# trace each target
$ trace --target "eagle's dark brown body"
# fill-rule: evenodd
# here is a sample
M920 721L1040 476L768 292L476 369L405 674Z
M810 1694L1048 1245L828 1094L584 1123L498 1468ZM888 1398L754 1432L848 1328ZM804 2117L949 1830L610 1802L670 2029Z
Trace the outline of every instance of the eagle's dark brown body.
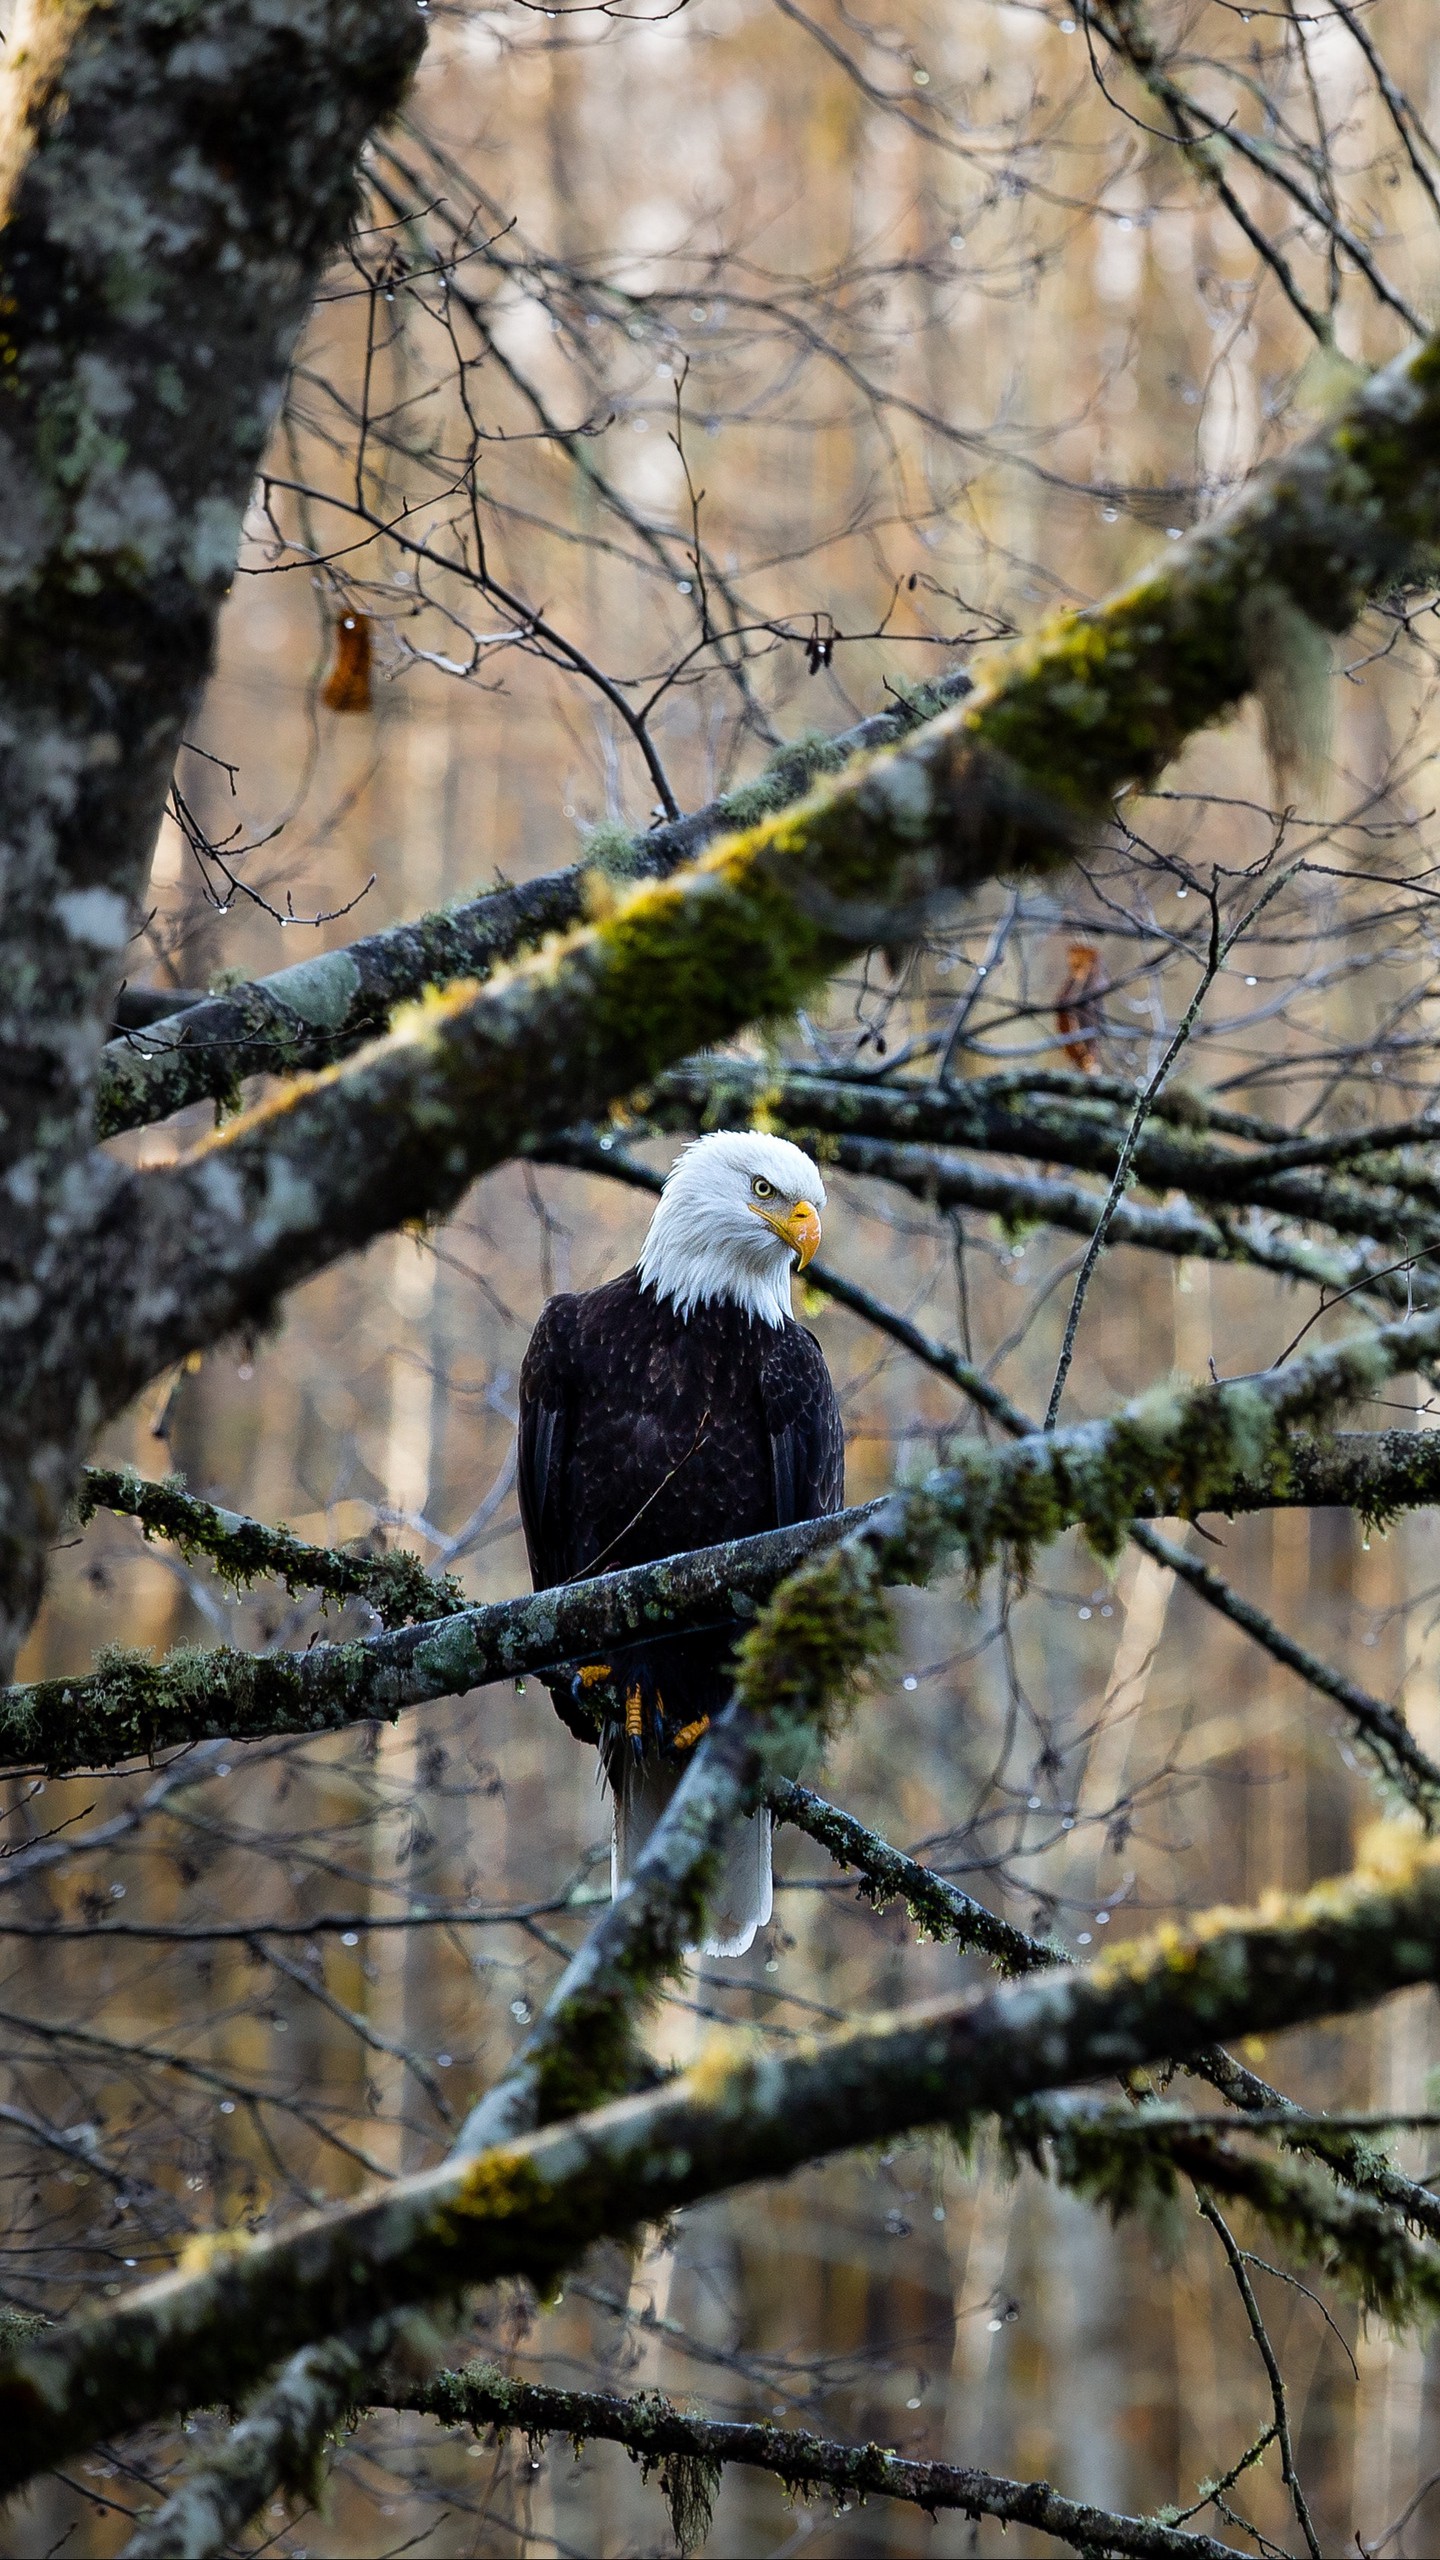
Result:
M683 1319L631 1272L591 1293L553 1297L543 1310L526 1354L520 1381L519 1494L533 1580L538 1589L833 1512L843 1501L843 1429L832 1383L817 1340L796 1322L766 1325L724 1300L696 1308ZM643 1691L647 1755L725 1703L735 1626L730 1626L628 1650L614 1662L616 1681ZM626 1777L618 1743L609 1754L623 1816Z

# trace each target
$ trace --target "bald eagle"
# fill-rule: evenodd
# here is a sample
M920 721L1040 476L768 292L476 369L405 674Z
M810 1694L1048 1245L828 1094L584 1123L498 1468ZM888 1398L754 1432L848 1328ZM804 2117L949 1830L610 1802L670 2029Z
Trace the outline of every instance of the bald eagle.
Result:
M713 1132L689 1144L670 1171L635 1268L596 1290L549 1299L528 1346L519 1387L519 1496L533 1582L537 1590L837 1511L843 1500L844 1430L821 1346L791 1315L791 1267L806 1268L819 1245L825 1192L817 1167L795 1144L760 1132ZM627 1648L607 1666L572 1666L564 1676L570 1687L601 1680L612 1703L601 1750L615 1801L614 1881L627 1877L682 1776L687 1754L729 1695L735 1624ZM741 1955L771 1914L770 1816L765 1811L735 1824L711 1901L707 1954Z

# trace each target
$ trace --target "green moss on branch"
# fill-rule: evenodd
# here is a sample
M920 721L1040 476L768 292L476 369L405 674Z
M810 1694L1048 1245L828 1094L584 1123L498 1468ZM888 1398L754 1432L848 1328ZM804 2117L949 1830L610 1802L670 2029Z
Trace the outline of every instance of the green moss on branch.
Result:
M851 757L893 743L972 689L970 677L958 672L927 689L919 708L901 704L836 737L802 739L778 751L763 775L685 819L641 833L597 828L586 840L584 859L571 868L492 891L276 973L264 980L216 993L109 1042L101 1064L96 1110L98 1135L107 1136L163 1117L199 1099L233 1101L240 1079L265 1073L289 1074L342 1058L384 1030L396 1006L461 978L480 979L553 933L568 932L586 921L595 871L624 882L666 877L724 831L753 824L803 797L820 774L842 770Z
M213 2397L232 2398L311 2337L348 2329L393 2307L517 2273L547 2284L597 2237L663 2218L686 2203L920 2126L1009 2113L1023 2100L1206 2047L1214 2040L1367 2008L1389 1991L1440 1975L1440 1849L1395 1845L1382 1872L1368 1869L1257 1913L1218 1912L1107 1954L1101 1964L935 2001L778 2051L720 2038L688 2073L654 2091L387 2186L379 2195L253 2238L227 2236L168 2277L0 2359L0 2489L9 2491L88 2444Z
M244 1591L258 1580L276 1577L293 1593L314 1589L333 1599L363 1598L387 1627L456 1615L466 1604L453 1576L429 1574L414 1555L402 1549L381 1555L353 1555L302 1540L293 1533L223 1509L188 1493L178 1476L155 1482L131 1468L87 1467L83 1473L75 1510L82 1526L103 1509L139 1520L147 1537L159 1534L188 1557L203 1555L230 1586Z
M370 2395L376 2404L428 2414L444 2425L485 2430L501 2440L513 2430L533 2440L548 2434L564 2435L578 2448L591 2439L622 2444L648 2477L657 2472L673 2508L673 2472L667 2482L666 2465L685 2462L718 2469L730 2463L767 2472L802 2494L823 2492L846 2503L882 2495L934 2512L947 2511L1027 2525L1087 2555L1102 2551L1148 2560L1235 2560L1231 2548L1211 2536L1089 2506L1060 2496L1047 2482L1021 2482L967 2467L908 2459L877 2443L845 2443L774 2425L709 2420L683 2411L657 2391L624 2398L521 2382L484 2362L415 2382L392 2376Z
M1048 627L959 705L868 762L816 786L802 802L722 842L669 881L639 886L604 917L488 983L453 987L351 1065L305 1081L234 1124L181 1165L130 1177L110 1204L105 1266L126 1276L107 1308L107 1353L86 1349L101 1403L111 1410L168 1359L262 1313L280 1292L378 1232L451 1206L475 1174L588 1116L748 1022L788 1013L857 949L910 936L946 901L1000 872L1057 865L1123 786L1153 779L1191 731L1233 706L1253 681L1245 637L1254 593L1276 587L1311 618L1337 629L1440 528L1440 350L1433 341L1371 379L1340 418L1320 430L1129 587L1081 616Z
M1382 1352L1319 1354L1253 1386L1164 1394L1115 1419L993 1448L964 1443L926 1486L868 1509L394 1630L378 1637L257 1657L233 1648L184 1648L160 1661L115 1648L89 1672L0 1691L0 1758L52 1772L103 1767L219 1734L240 1739L331 1730L504 1679L560 1666L647 1635L713 1622L718 1602L740 1625L753 1620L786 1576L795 1576L774 1620L753 1629L746 1658L778 1714L775 1775L792 1775L785 1753L835 1713L847 1688L870 1674L890 1640L884 1588L930 1575L957 1553L976 1572L1006 1545L1031 1549L1079 1520L1111 1548L1130 1519L1187 1510L1245 1512L1284 1505L1345 1503L1371 1519L1440 1500L1440 1435L1420 1432L1315 1436L1291 1425L1379 1381L1384 1364L1421 1356L1420 1326L1369 1337ZM1377 1737L1428 1788L1440 1779L1397 1715L1378 1707ZM578 1696L569 1719L579 1735L596 1739L594 1719ZM845 1557L827 1571L826 1555L844 1541Z
M1047 2097L1018 2108L1004 2122L1011 2149L1118 2218L1133 2211L1172 2219L1181 2179L1248 2206L1268 2232L1362 2303L1394 2324L1430 2326L1440 2311L1440 2249L1414 2238L1380 2198L1337 2184L1316 2165L1277 2156L1259 2134L1243 2138L1223 2124L1201 2125L1178 2109L1148 2103L1137 2110Z

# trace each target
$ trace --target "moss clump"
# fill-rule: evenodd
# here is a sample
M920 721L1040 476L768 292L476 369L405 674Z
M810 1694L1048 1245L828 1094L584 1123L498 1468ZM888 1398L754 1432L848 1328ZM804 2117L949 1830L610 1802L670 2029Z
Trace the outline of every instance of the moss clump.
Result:
M614 880L631 880L641 875L643 867L643 837L617 821L603 821L583 830L583 847L586 866L594 869Z
M1113 2221L1136 2211L1172 2246L1184 2236L1179 2207L1184 2181L1241 2203L1291 2252L1314 2265L1364 2306L1401 2325L1432 2322L1440 2308L1440 2252L1411 2236L1390 2206L1272 2148L1275 2135L1256 2132L1239 2141L1244 2125L1201 2126L1174 2108L1146 2103L1133 2112L1098 2106L1071 2107L1041 2099L1012 2110L1001 2131L1013 2158L1024 2158L1108 2213Z
M139 1520L146 1537L162 1536L188 1557L204 1556L231 1587L246 1591L258 1580L276 1576L292 1592L316 1589L328 1599L363 1598L388 1626L457 1615L467 1604L453 1576L431 1574L405 1549L373 1556L313 1545L284 1528L273 1528L191 1496L177 1474L157 1482L124 1467L85 1469L75 1509L82 1526L102 1508Z
M894 1643L894 1620L869 1543L852 1539L802 1567L781 1585L753 1628L741 1640L736 1653L736 1694L758 1715L764 1739L762 1747L768 1776L795 1776L835 1726L865 1679L884 1661Z
M534 2065L535 2121L541 2125L566 2119L634 2090L646 2077L633 2002L635 1986L629 1980L609 1984L599 1995L583 1990L544 2020L542 2043ZM637 1986L647 1993L653 1990L650 1978Z
M442 2248L459 2248L474 2256L482 2225L524 2224L523 2258L526 2271L540 2289L570 2262L577 2248L590 2236L586 2217L592 2201L583 2178L554 2192L524 2152L497 2147L485 2150L462 2168L451 2196L438 2215L436 2236ZM513 2244L501 2238L498 2249L507 2256Z
M890 680L886 687L891 713L908 727L921 725L952 707L956 699L973 690L972 681L956 671L947 678L911 684L901 680Z
M704 2543L711 2529L715 2501L722 2474L721 2463L686 2453L670 2453L661 2459L658 2466L660 2487L668 2508L678 2550L684 2560ZM642 2467L647 2476L652 2465L644 2463Z

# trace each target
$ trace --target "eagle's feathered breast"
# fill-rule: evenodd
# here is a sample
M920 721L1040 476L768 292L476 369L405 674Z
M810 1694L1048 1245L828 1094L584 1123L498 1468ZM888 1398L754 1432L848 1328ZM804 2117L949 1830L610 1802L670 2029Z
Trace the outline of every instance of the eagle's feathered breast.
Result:
M532 1336L520 1380L519 1494L533 1580L538 1589L833 1512L843 1499L843 1429L834 1391L818 1342L802 1325L760 1323L726 1300L695 1308L684 1319L631 1271L599 1290L549 1300ZM712 1713L723 1701L733 1632L636 1649L638 1663L664 1691L667 1725Z

